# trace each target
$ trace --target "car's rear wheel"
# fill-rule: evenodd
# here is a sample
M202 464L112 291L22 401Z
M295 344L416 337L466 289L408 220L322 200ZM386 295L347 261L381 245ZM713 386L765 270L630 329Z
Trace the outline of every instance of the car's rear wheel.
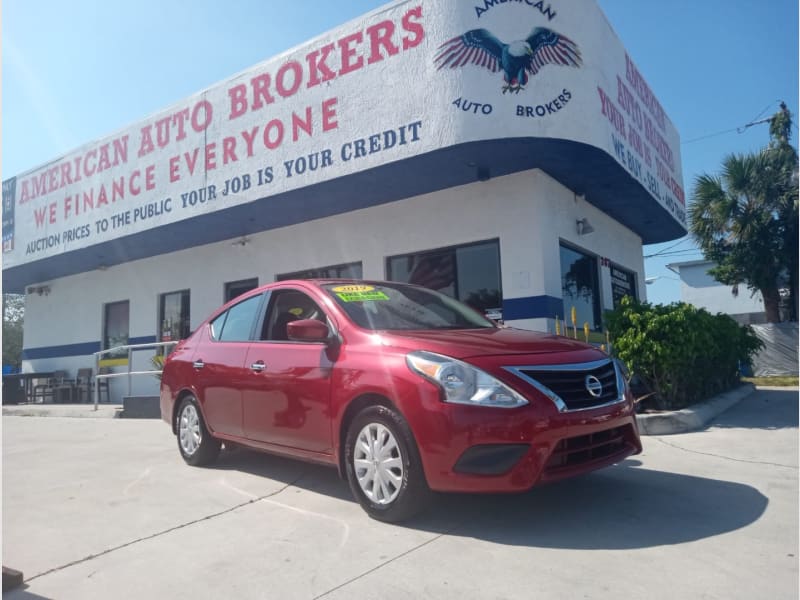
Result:
M430 495L416 445L408 425L398 413L384 406L371 406L359 413L350 424L346 438L345 451L347 476L353 494L367 513L375 519L388 522L398 522L409 518L425 507Z
M219 454L221 445L220 441L212 437L208 431L196 400L193 396L185 396L182 401L177 412L176 423L177 439L179 450L185 462L194 466L203 466L214 462Z

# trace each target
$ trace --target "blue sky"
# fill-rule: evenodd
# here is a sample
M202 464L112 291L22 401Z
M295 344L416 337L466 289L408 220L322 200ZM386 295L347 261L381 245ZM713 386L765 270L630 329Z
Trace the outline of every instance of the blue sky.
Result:
M221 80L384 4L378 0L284 2L256 0L140 0L126 3L103 0L6 0L2 5L2 173L4 179L55 158L84 143L124 127ZM602 9L681 134L684 184L688 196L697 174L716 172L725 154L754 151L768 142L767 125L753 126L738 134L735 129L776 112L779 100L785 100L793 114L798 111L798 6L796 0L670 0L598 0ZM688 252L646 259L647 277L660 277L647 289L650 301L665 302L679 300L679 285L666 263L702 257L687 241L672 249ZM646 256L661 252L672 243L644 247Z

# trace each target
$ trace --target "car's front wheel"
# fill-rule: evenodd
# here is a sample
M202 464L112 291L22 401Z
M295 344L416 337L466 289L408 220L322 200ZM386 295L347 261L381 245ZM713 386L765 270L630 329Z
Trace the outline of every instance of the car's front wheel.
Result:
M182 401L177 412L176 421L177 440L180 453L186 463L195 466L203 466L214 462L219 454L221 445L220 441L212 437L208 431L196 400L193 396L185 396Z
M409 518L423 509L430 496L416 445L408 425L399 413L384 406L371 406L359 413L350 424L346 438L345 451L347 476L353 494L367 513L375 519L388 522L398 522Z

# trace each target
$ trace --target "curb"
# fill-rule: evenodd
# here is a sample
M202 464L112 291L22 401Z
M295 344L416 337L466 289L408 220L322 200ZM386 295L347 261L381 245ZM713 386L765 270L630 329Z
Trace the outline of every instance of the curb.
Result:
M82 404L62 405L52 404L40 405L29 404L27 405L6 405L2 407L2 416L37 417L56 417L79 418L117 418L123 406L115 404L104 404L98 405L98 410L94 411L94 404Z
M640 435L665 435L692 432L701 429L717 416L730 408L754 392L755 388L753 384L748 383L732 390L718 395L706 401L682 410L653 414L636 414Z

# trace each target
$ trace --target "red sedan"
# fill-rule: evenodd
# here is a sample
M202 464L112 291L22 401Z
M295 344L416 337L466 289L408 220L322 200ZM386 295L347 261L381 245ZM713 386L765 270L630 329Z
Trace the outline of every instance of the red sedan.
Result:
M370 516L385 521L402 521L422 508L430 491L509 492L528 490L535 484L580 474L612 464L641 451L632 398L619 365L602 351L572 339L501 327L444 294L415 286L386 282L322 280L279 282L248 292L219 309L169 355L163 370L161 390L161 417L172 425L183 460L194 466L213 462L225 442L334 466L348 479L353 494Z

